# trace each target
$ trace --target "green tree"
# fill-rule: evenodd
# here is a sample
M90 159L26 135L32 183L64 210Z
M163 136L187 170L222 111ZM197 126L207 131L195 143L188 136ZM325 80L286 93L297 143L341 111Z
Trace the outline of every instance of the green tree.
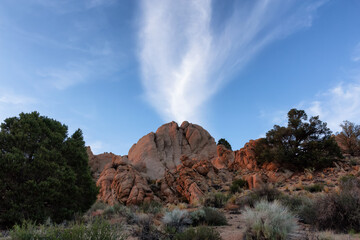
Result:
M219 140L217 144L217 145L221 145L220 144L225 146L227 149L232 150L232 148L230 144L226 139L223 138L219 139Z
M85 145L81 130L78 130L69 138L67 126L55 120L42 116L37 112L32 113L22 113L17 117L8 118L1 124L0 141L0 224L10 226L25 219L42 222L49 217L57 223L73 217L74 213L86 211L96 199L98 190L91 177Z
M275 125L274 128L267 133L265 138L261 140L256 148L257 161L261 164L265 162L276 162L283 165L283 166L300 170L307 168L312 168L319 169L331 166L334 161L342 157L340 150L330 130L325 122L320 121L318 116L312 117L307 121L308 118L304 110L291 109L288 113L288 126L286 127Z
M360 126L353 123L349 121L345 121L340 125L342 129L342 131L336 135L336 140L338 144L343 152L352 156L359 156L360 154Z

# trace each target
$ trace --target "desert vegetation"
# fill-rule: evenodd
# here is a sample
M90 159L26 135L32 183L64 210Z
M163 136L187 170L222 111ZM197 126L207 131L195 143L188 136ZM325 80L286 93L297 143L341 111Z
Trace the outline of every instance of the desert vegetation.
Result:
M54 239L113 239L170 240L195 239L199 240L242 239L351 239L360 235L360 163L355 149L357 125L347 122L341 125L344 131L334 137L328 128L315 116L308 121L304 111L293 109L288 112L289 123L287 127L275 126L264 138L245 145L244 149L237 151L223 151L223 146L218 146L221 154L215 159L181 157L181 164L171 171L166 172L166 179L152 179L128 163L128 157L118 157L114 154L97 181L100 194L91 175L85 145L80 129L69 137L66 126L55 120L42 116L38 113L22 114L18 117L8 119L1 125L0 140L0 161L3 167L0 172L0 188L2 200L0 206L1 239L27 240ZM339 136L352 144L338 146ZM217 142L230 150L227 140L223 139ZM120 178L124 180L120 183L109 180ZM211 151L216 152L216 145L214 141ZM103 194L110 189L112 194ZM111 190L114 185L120 186ZM342 153L348 157L343 158Z
M287 127L282 127L276 124L273 129L267 132L266 137L261 140L256 149L258 163L262 164L266 162L275 162L279 164L284 165L292 169L303 170L307 168L321 169L323 168L332 166L334 162L342 157L340 149L335 140L329 128L327 128L327 124L321 121L318 116L311 117L307 123L308 117L304 110L291 109L288 113L288 123Z

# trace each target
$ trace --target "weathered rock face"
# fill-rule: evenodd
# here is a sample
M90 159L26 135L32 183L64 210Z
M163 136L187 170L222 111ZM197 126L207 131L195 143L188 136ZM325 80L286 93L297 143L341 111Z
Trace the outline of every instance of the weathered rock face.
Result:
M163 200L167 202L175 202L179 199L186 199L188 202L193 203L199 200L207 193L213 190L222 188L222 186L231 184L232 176L227 170L219 170L213 166L210 160L206 159L201 160L197 159L191 159L184 154L181 158L182 164L178 165L176 169L171 172L169 171L165 172L165 176L161 183L161 195Z
M126 156L115 159L110 163L106 165L97 182L97 186L101 187L98 197L102 201L111 205L113 205L118 202L123 203L128 205L135 204L139 204L145 202L149 202L153 200L158 200L154 195L153 191L150 188L147 181L132 165L128 164L128 160Z
M217 153L218 157L213 160L212 159L212 164L218 169L226 169L233 163L235 156L234 152L228 149L224 146L222 145L218 145L217 148Z
M201 156L202 158L211 159L216 157L216 143L209 133L200 126L186 122L183 122L180 128L177 123L173 122L161 126L155 133L150 133L142 138L130 148L128 155L129 160L134 167L151 179L158 179L163 177L166 170L174 170L180 163L180 157L185 154L191 158Z
M97 155L94 155L90 147L87 147L87 152L89 159L89 163L92 174L93 174L93 178L96 180L98 179L105 166L109 163L110 163L115 159L121 158L121 156L116 155L112 153L105 153Z
M258 170L255 153L255 147L259 139L257 140L251 140L247 143L246 143L244 147L239 150L235 151L235 159L233 163L231 164L230 169L235 171L243 169L254 170Z

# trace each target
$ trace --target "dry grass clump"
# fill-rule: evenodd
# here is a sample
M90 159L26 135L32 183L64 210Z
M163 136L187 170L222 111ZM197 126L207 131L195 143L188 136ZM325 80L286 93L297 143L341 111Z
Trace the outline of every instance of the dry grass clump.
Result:
M245 222L246 226L245 238L247 239L256 240L260 239L264 240L271 239L281 240L286 239L295 234L299 227L298 226L297 220L291 212L289 212L287 208L281 205L278 201L270 202L264 200L259 201L261 202L257 202L253 208L246 207L242 217Z

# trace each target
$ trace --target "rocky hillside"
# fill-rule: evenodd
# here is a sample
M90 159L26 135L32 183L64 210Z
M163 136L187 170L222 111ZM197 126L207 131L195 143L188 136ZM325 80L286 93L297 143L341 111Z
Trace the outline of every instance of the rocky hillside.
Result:
M233 181L240 178L246 180L250 189L262 183L276 183L285 189L288 184L295 185L304 180L305 185L314 183L313 179L326 178L326 173L335 183L339 176L351 173L355 175L359 172L359 168L339 164L334 168L326 169L318 173L296 173L279 167L272 163L258 166L256 162L254 149L258 140L250 140L242 149L235 151L229 150L222 145L217 146L213 137L201 126L185 122L179 126L173 121L160 127L155 133L151 132L143 137L135 144L131 148L128 155L120 156L110 153L106 153L98 155L93 155L89 147L88 151L91 168L100 191L98 198L104 202L112 205L118 202L129 204L138 204L143 202L158 201L165 203L177 203L183 201L193 203L198 201L209 192L227 192Z

